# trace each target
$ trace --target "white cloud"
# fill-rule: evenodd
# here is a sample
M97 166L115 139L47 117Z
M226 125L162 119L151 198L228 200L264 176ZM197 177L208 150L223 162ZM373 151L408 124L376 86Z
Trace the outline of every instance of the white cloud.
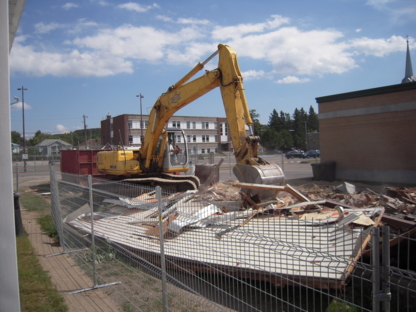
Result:
M251 24L241 24L234 26L228 26L224 27L220 26L216 26L212 32L212 38L216 40L222 40L232 38L239 38L246 34L251 33L260 33L268 29L273 29L277 28L283 24L289 23L290 19L277 15L272 15L272 19L263 23Z
M303 79L293 76L288 76L284 78L277 81L277 83L282 84L302 83L304 83L310 81L310 79L308 78L301 78Z
M258 71L254 70L250 70L248 71L242 72L242 75L245 81L249 80L258 79L259 79L266 76L266 73L262 70Z
M73 46L72 51L61 53L35 50L34 46L24 44L25 37L21 36L16 37L11 56L11 70L38 76L48 75L63 76L103 76L133 72L134 62L165 62L169 64L186 64L191 66L204 59L217 49L218 38L228 38L228 40L221 41L233 47L238 54L241 60L259 60L270 66L266 71L245 68L244 79L271 79L281 83L307 82L314 76L322 76L328 74L340 74L358 67L356 59L371 56L382 57L395 52L404 50L405 42L403 37L395 36L385 39L358 38L350 40L343 39L343 33L334 29L304 30L288 25L289 19L274 14L270 20L256 24L240 24L235 26L217 27L210 33L212 27L204 27L209 21L193 19L177 19L176 24L180 21L190 23L169 31L152 27L125 25L114 28L98 29L97 33L86 36L79 35L74 39L61 38L66 50ZM100 27L97 23L82 19L74 26L68 27L73 32L89 27ZM173 22L169 17L158 15L158 19ZM46 29L48 25L41 24L38 29ZM416 45L412 38L410 42L411 48ZM216 66L212 61L206 69ZM302 76L308 76L308 78L297 78ZM54 29L51 23L48 28Z
M18 102L10 106L12 111L21 111L22 109L22 102ZM24 107L25 110L29 110L33 108L25 102Z
M156 18L165 22L171 22L179 24L192 25L209 25L211 22L209 20L203 19L201 20L193 18L178 18L176 21L173 19L164 15L157 15Z
M210 23L209 21L204 19L205 20L200 20L192 18L178 18L177 22L180 24L197 24L208 25Z
M100 76L98 77L113 75L121 73L133 73L132 63L123 59L123 58L101 52L87 52L81 53L77 50L74 50L69 53L55 53L40 51L42 52L35 51L34 46L22 46L22 38L15 41L10 57L10 66L12 72L22 72L34 76L44 76L48 75L59 76Z
M156 18L166 22L173 22L173 19L169 17L162 15L157 15Z
M91 2L95 2L102 6L106 6L110 4L106 1L104 0L90 0Z
M156 8L160 8L159 5L158 6L155 2L153 5L145 6L143 6L137 3L129 2L130 3L126 3L118 5L119 8L124 9L131 11L136 11L134 12L142 13L146 12L151 9Z
M400 24L404 23L409 20L413 20L416 13L416 6L413 0L408 1L388 0L367 0L366 4L371 6L380 11L384 12L390 16L390 21L394 23L398 23Z
M69 3L65 3L62 7L66 10L68 10L72 8L77 8L80 6L78 5L77 4L68 2Z
M275 72L281 75L321 75L329 73L342 73L357 67L351 53L347 51L347 47L345 43L339 43L336 41L343 37L342 33L334 30L323 30L301 31L295 27L284 27L274 31L256 35L251 35L233 40L228 43L231 46L238 52L239 56L265 60L272 65Z
M64 126L60 124L59 123L56 127L56 130L60 133L67 133L69 132L68 128L67 128Z
M65 25L57 23L53 23L45 24L42 22L35 24L35 32L44 34L56 29L65 27Z
M350 47L359 53L380 57L382 57L394 52L403 51L405 50L406 46L405 38L397 36L393 36L387 39L371 39L366 37L354 39L349 42Z
M68 31L68 33L73 34L79 33L83 31L88 28L93 27L98 27L99 25L98 23L91 21L86 21L86 19L84 17L83 19L79 19L76 24L71 26Z
M354 31L357 32L357 33L362 31L363 30L359 28Z
M162 30L158 30L151 27L135 27L131 25L125 25L114 29L103 29L97 35L74 39L72 43L80 47L101 51L120 57L137 59L150 61L154 61L163 58L168 49L168 46L179 46L186 42L188 46L192 40L202 37L200 32L192 28L183 28L176 33L170 33Z

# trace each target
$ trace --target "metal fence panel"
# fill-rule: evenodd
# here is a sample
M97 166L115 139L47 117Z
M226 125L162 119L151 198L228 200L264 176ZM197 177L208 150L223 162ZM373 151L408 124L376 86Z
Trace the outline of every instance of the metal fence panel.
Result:
M382 263L378 255L361 256L364 244L372 238L372 247L379 242L379 236L374 228L354 228L349 225L353 217L346 218L340 223L324 223L319 220L305 220L282 216L271 210L258 215L251 209L242 209L241 203L205 202L197 192L171 193L160 190L160 196L154 187L122 182L93 179L91 196L87 177L63 174L57 182L58 187L52 187L51 177L51 191L59 200L52 205L54 210L60 210L60 235L69 250L80 250L69 254L81 268L100 284L120 282L105 289L108 295L124 310L152 311L373 311L375 294L381 303L385 299L386 271L390 277L392 311L412 311L415 297L413 263L409 260L397 259L398 266ZM413 238L395 234L386 234L383 230L383 235L399 239L397 258L401 249L410 249L414 242ZM381 281L380 287L372 289L376 279ZM93 231L95 247L91 248Z

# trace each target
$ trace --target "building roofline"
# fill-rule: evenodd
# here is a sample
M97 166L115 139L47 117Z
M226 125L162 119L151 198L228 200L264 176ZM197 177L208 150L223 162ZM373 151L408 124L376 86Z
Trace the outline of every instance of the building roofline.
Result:
M316 102L318 103L333 102L331 101L343 100L361 97L377 95L396 92L405 91L409 90L416 89L416 82L411 82L404 84L399 84L387 86L375 88L356 91L351 92L332 95L319 97L315 98Z

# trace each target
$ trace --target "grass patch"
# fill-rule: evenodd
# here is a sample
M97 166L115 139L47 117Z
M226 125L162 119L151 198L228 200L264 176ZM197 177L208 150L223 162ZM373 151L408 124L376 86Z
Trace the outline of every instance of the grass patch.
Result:
M47 233L46 234L55 242L59 242L59 239L58 234L51 215L44 215L37 220L40 225L42 231Z
M26 234L16 237L17 245L17 250L19 282L21 307L21 311L40 312L63 312L68 311L63 298L57 291L53 285L49 276L42 268Z
M42 197L38 195L30 193L20 193L20 196L19 201L27 211L43 211L47 209L50 209L50 204Z

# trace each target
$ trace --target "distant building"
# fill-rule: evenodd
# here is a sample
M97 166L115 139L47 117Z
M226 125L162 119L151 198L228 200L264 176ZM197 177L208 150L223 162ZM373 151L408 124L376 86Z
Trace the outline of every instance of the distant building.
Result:
M11 147L13 155L14 154L18 154L20 151L20 145L15 143L11 143Z
M315 98L319 107L320 143L321 161L336 161L336 179L343 180L416 184L416 80L413 75L408 43L407 45L405 77L400 84Z
M35 147L40 154L47 156L57 156L59 155L59 151L63 149L68 149L72 148L71 144L59 139L46 139L41 142L35 145Z
M88 139L85 143L85 141L81 143L78 144L78 148L81 149L102 149L101 138L97 138L95 139Z
M226 118L214 117L188 116L172 116L167 125L168 128L174 128L183 129L186 135L186 140L188 144L189 154L204 154L212 152L231 151L232 147L231 137L228 128L228 123ZM148 125L148 115L134 115L124 114L113 117L107 114L107 118L101 121L101 141L103 144L132 146L141 146L141 136L144 136Z

